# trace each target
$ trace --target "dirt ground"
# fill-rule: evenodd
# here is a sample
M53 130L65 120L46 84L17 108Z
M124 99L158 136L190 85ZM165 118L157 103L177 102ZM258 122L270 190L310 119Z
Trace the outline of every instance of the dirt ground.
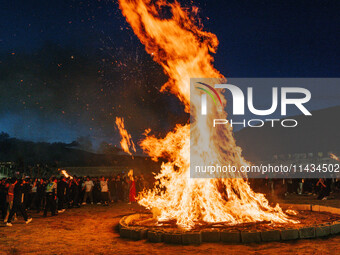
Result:
M71 209L59 215L52 217L43 218L41 214L32 214L33 220L30 224L26 225L20 216L18 221L13 223L13 227L6 227L2 222L0 226L0 254L163 254L281 254L339 254L340 248L340 235L322 239L304 240L243 245L231 245L219 243L215 244L203 244L196 246L179 246L160 243L149 243L145 240L137 241L132 241L120 238L117 229L117 225L120 218L125 215L143 210L138 205L129 205L125 203L118 203L106 207L98 205L89 205L76 209ZM284 202L305 202L314 203L317 201L312 197L291 197ZM336 199L327 201L319 201L323 204L340 207L340 200Z

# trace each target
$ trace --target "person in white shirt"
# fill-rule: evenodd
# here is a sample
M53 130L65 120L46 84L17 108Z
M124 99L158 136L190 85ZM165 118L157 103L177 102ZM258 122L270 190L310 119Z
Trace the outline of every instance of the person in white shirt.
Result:
M82 204L85 205L88 197L89 197L91 204L93 204L93 197L92 192L94 185L93 181L88 177L87 178L85 182L84 181L84 186L85 192L83 202Z
M101 189L101 193L102 201L104 205L108 205L109 197L108 181L103 177L101 177L100 184Z

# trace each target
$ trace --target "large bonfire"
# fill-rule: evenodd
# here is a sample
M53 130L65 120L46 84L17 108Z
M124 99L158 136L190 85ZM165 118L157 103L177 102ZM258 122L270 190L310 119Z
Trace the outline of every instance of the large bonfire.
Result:
M155 161L159 158L167 158L167 163L163 163L160 172L156 177L157 181L153 189L143 192L138 199L138 203L153 211L159 221L174 220L179 227L191 228L200 223L226 222L232 224L259 221L268 221L282 223L291 221L278 205L271 207L263 194L255 193L250 187L245 178L222 178L206 179L190 178L190 124L192 129L191 136L191 142L207 145L194 153L204 164L212 160L225 163L239 167L248 163L243 159L240 148L236 145L231 127L224 125L223 129L212 129L208 116L205 121L183 125L177 125L175 129L163 138L158 138L146 132L146 138L139 144ZM218 45L217 37L213 34L202 30L196 23L194 19L194 13L183 9L178 2L168 3L164 1L138 0L119 0L120 7L124 16L153 59L163 67L164 71L169 77L168 82L162 87L162 91L167 90L176 95L185 106L185 111L190 112L195 118L200 119L198 112L199 98L192 96L190 106L190 78L216 77L218 79L225 79L213 66L213 58L210 53L215 53ZM159 11L165 9L169 11L171 18L162 18ZM220 94L224 108L227 100ZM208 107L208 111L216 111L214 107ZM226 112L221 113L226 118Z

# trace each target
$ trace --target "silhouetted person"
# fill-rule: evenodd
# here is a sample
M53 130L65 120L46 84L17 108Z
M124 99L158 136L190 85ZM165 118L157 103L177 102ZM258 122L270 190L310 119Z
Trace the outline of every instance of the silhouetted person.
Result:
M117 175L116 182L116 188L117 202L118 200L123 201L123 189L121 177L120 175Z
M3 179L0 184L0 206L1 214L3 221L6 217L7 211L7 199L8 185L5 180L6 179Z
M77 177L73 177L75 178L71 181L70 193L71 191L71 206L74 207L79 207L79 189L79 179L78 181Z
M22 198L23 200L23 193L22 180L15 180L14 183L14 190L13 205L8 218L6 226L12 226L11 222L13 215L19 211L20 211L26 223L27 224L31 222L32 220L32 218L28 218L28 216L23 205Z
M56 197L57 187L56 178L51 178L50 182L47 185L45 190L46 198L46 204L44 212L44 215L46 218L48 210L50 209L51 211L52 216L54 216L56 213Z
M64 205L65 201L67 186L66 179L65 177L61 177L61 178L57 185L57 189L58 205L58 212L62 212L65 211Z
M35 203L36 208L37 212L38 213L39 213L42 206L42 204L44 196L45 188L46 188L45 185L43 178L42 180L41 178L39 182L37 182L37 195L36 195L37 197Z
M327 187L325 183L325 180L322 178L320 178L317 183L316 186L318 186L320 188L318 197L316 198L320 200L325 200L327 195Z

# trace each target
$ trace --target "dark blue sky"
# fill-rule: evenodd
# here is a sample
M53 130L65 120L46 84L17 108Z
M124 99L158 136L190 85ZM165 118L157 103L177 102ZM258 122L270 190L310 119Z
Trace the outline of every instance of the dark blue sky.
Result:
M114 129L114 116L125 116L127 128L133 133L134 139L138 139L143 129L149 127L162 131L169 130L178 120L185 121L186 117L181 115L182 109L176 98L159 93L158 89L167 80L160 68L146 55L142 46L121 14L116 1L34 0L0 0L0 131L7 131L10 135L30 140L61 141L70 142L80 136L90 136L97 144L103 140L117 142L117 133ZM206 30L216 34L220 42L219 48L215 57L215 67L227 77L339 77L339 21L340 5L338 1L288 0L281 1L235 0L229 1L205 0L192 3L200 8L199 15ZM190 6L191 1L181 1L185 6Z

